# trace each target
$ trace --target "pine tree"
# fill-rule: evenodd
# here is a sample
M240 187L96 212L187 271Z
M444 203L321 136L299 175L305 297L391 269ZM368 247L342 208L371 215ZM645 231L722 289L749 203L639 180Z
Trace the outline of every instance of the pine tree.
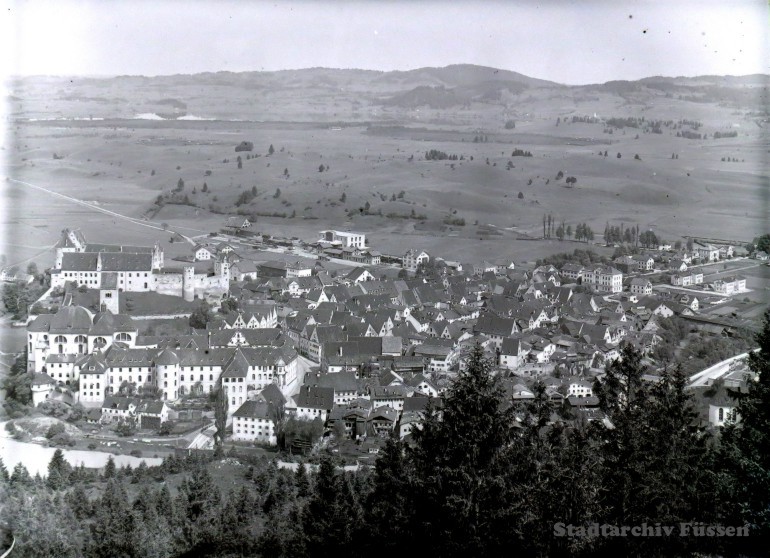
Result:
M710 473L706 472L707 438L695 426L697 415L690 394L685 391L687 379L680 370L664 371L658 382L652 383L643 379L647 371L639 351L628 343L621 351L621 357L608 365L603 379L594 381L594 391L612 427L599 427L601 440L603 504L606 508L604 522L617 525L639 525L646 523L676 524L689 521L709 521L709 508L713 505ZM602 541L604 550L613 554L636 552L653 555L671 551L677 556L686 553L689 542L686 538L672 537L631 541L611 540Z
M346 510L342 500L341 476L336 473L334 465L330 457L323 457L315 481L313 491L302 514L302 529L305 538L309 556L318 557L336 557L345 554L344 550L350 542L350 527L346 520Z
M307 473L307 469L304 463L300 463L296 471L294 479L295 485L297 489L298 495L300 498L304 498L309 495L310 487L309 481Z
M193 471L192 475L183 482L180 488L179 504L181 513L182 529L182 537L188 548L197 554L211 554L216 546L218 538L217 534L221 526L219 521L221 508L221 495L219 489L215 486L212 478L202 463Z
M6 467L3 461L2 457L0 457L0 483L2 483L7 484L10 480L10 476Z
M62 450L57 448L50 461L48 467L48 476L46 480L47 486L53 490L58 490L67 486L70 475L72 469L70 465L64 458Z
M112 455L109 455L108 460L104 468L103 473L103 479L110 479L115 478L116 474L116 468L114 460Z
M412 521L408 490L410 470L404 455L405 445L394 432L387 440L376 461L373 482L374 486L367 507L367 522L371 527L367 551L370 555L386 557L408 548L410 541L414 540L415 534L411 529Z
M111 557L132 557L141 555L141 550L135 547L133 538L136 530L137 518L133 511L129 508L125 491L121 483L112 478L108 483L101 497L96 503L94 513L95 518L91 526L91 546L89 555L106 558Z
M760 351L750 353L748 359L749 368L754 375L754 379L747 381L747 388L745 392L730 391L730 395L737 400L737 420L723 428L721 453L722 459L722 480L726 485L722 491L723 500L727 501L729 513L728 519L738 524L746 523L751 526L751 538L760 537L766 541L770 535L770 311L765 313L763 329L756 337Z
M226 430L227 415L228 407L227 395L225 389L220 379L215 401L215 422L216 430L214 436L214 442L217 447L221 447L224 442Z
M17 486L28 487L33 484L33 480L25 466L21 462L17 463L12 472L10 478L10 482L12 486Z
M492 363L485 358L483 349L477 344L469 354L465 370L461 371L448 393L441 410L428 408L422 429L414 429L412 433L415 445L408 453L414 472L409 487L410 506L415 515L412 524L421 537L431 541L433 554L443 556L487 556L510 552L508 516L510 508L505 479L511 466L507 459L507 449L514 439L512 410L504 405L504 393L498 376L492 375Z

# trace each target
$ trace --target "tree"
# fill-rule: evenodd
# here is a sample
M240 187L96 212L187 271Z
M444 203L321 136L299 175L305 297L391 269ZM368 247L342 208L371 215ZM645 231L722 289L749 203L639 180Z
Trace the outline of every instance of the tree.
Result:
M214 441L216 446L221 448L225 438L228 407L228 403L226 391L220 380L220 384L216 393L215 406L215 423L216 431L214 437Z
M72 469L69 463L64 458L62 450L57 448L50 461L48 467L48 476L46 480L46 485L53 490L58 490L64 488L68 485L68 480Z
M275 150L272 144L270 144L268 151L268 155L273 155L275 151Z
M110 479L100 499L95 504L94 522L90 525L91 533L91 546L89 555L104 558L112 556L132 557L141 555L134 543L138 519L136 515L129 507L125 490L118 480Z
M325 168L323 164L322 164L320 165L319 166L319 173L324 171L324 167Z
M617 158L619 159L621 158L621 154L619 151L617 154Z
M38 274L38 268L36 263L34 262L30 262L27 267L27 271L26 269L27 274L33 276L37 276Z
M27 372L27 352L26 350L17 357L9 370L8 376L5 377L0 384L5 391L6 402L15 402L19 405L26 406L32 402L32 393L31 389L32 379L32 374Z
M343 192L340 198L340 202L345 203L347 198L346 199L346 194L347 193Z
M518 194L518 199L524 199L524 195L523 192L520 191Z
M747 390L739 392L732 390L728 392L737 402L737 420L723 428L722 443L720 450L721 476L724 485L720 500L726 500L730 512L725 519L751 525L750 537L759 537L766 541L770 534L770 310L765 313L763 329L756 337L760 351L750 353L748 359L749 368L755 377L747 382Z
M573 233L571 225L567 225L566 230L566 236L569 238L571 238Z
M183 179L181 178L179 178L176 189L178 191L182 191L184 188L185 184Z
M708 521L713 500L709 494L712 475L704 468L709 442L701 430L694 427L698 414L686 389L687 378L680 369L664 371L660 379L654 383L643 380L647 370L642 364L642 354L629 343L621 349L620 358L608 364L603 379L594 381L594 392L612 427L598 426L598 438L601 442L603 503L606 508L603 520L610 524L639 525L646 522L669 524L691 521ZM657 556L663 548L676 550L675 554L681 555L686 539L669 537L632 543L618 540L604 541L605 552L628 554L632 548Z
M33 482L32 478L29 473L25 466L19 461L14 468L10 477L10 484L13 486L19 486L26 487L31 486Z
M6 283L3 288L2 297L3 304L7 312L11 314L14 319L20 319L26 317L27 313L27 308L30 302L29 298L29 294L27 290L23 285L16 283Z
M442 556L501 555L511 542L505 539L510 530L505 528L511 513L505 479L512 465L507 461L507 450L514 441L512 408L504 405L504 395L499 376L492 375L492 362L485 358L483 349L478 344L470 351L465 369L461 371L448 392L441 410L430 405L426 411L422 429L412 429L414 447L407 451L414 472L408 482L409 508L414 509L413 529L434 545L433 554Z
M405 445L394 433L387 440L375 464L373 489L368 498L366 520L371 527L370 551L377 556L388 556L407 547L411 536L410 529L412 518L412 511L408 492L410 483L411 469L404 455Z
M200 190L204 193L207 193L209 191L208 186L206 182L205 181L202 187L202 190Z
M557 227L555 234L558 239L558 240L562 241L564 237L565 233L565 230L563 224Z
M104 468L103 473L103 479L111 479L115 477L116 473L116 468L114 460L112 455L109 455L108 460Z
M232 297L228 297L221 302L220 309L221 313L226 314L232 312L237 311L239 306L237 300Z
M765 234L755 239L754 243L758 251L763 251L770 254L770 234Z
M189 319L189 326L198 329L205 329L207 323L211 321L212 317L210 306L207 301L203 301L198 308L193 311Z

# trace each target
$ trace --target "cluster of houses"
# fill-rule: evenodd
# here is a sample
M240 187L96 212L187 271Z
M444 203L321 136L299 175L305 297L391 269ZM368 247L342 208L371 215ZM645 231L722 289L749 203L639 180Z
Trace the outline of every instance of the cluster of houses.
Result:
M591 392L591 374L619 356L619 344L626 342L649 354L660 341L658 320L676 315L697 316L703 300L691 294L656 293L646 273L666 265L674 285L687 286L704 282L702 273L689 267L694 255L706 262L732 255L721 248L698 246L692 254L676 253L665 260L642 253L618 258L609 265L544 265L531 270L518 269L511 261L471 263L448 262L418 250L408 250L401 259L404 272L396 276L393 269L362 266L338 270L319 259L311 265L300 261L245 262L228 243L194 246L192 260L216 262L214 275L198 275L186 267L174 284L188 300L215 287L237 302L238 309L222 316L205 330L166 336L142 336L133 317L118 312L117 292L171 289L160 248L88 244L78 231L64 230L52 273L57 285L71 282L100 291L100 312L66 304L55 314L40 314L28 326L29 370L35 373L35 397L38 402L48 397L53 389L67 387L86 405L102 405L102 417L131 416L150 424L165 420L164 409L185 397L225 389L236 440L275 443L279 423L287 416L320 421L349 438L377 437L397 428L406 437L429 404L440 405L441 396L464 365L464 355L478 343L505 378L512 404L535 397L520 378L546 378L549 400L591 413L597 403ZM331 257L376 264L380 255L368 250L364 233L321 231L317 249ZM728 295L745 289L745 278L731 278L715 282L714 290ZM119 397L127 393L155 393L159 405ZM301 378L299 357L312 361L316 366Z

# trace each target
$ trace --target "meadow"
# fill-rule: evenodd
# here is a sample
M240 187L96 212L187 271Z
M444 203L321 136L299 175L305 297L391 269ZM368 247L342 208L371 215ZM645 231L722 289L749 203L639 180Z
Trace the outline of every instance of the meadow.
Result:
M672 242L686 235L747 241L766 231L769 181L766 166L770 143L752 107L685 101L644 90L637 96L559 85L507 94L493 102L472 101L462 106L445 108L395 106L384 100L398 88L380 76L370 76L334 97L327 90L338 76L310 72L291 74L296 86L282 89L263 83L248 100L235 84L211 83L194 91L187 82L142 88L117 79L107 81L112 97L95 80L76 84L79 94L62 90L44 106L39 82L20 85L13 129L4 146L9 176L146 222L142 226L12 182L2 182L2 198L7 204L1 229L9 262L33 259L43 266L51 265L48 251L64 227L80 227L89 239L140 245L162 241L170 255L187 248L170 244L161 224L190 237L219 230L229 213L256 216L258 231L315 241L319 229L336 228L366 232L373 247L386 254L400 254L412 246L456 261L505 258L521 262L579 246L571 241L535 240L543 236L543 215L565 225L590 224L599 241L606 222L635 225ZM685 127L662 127L662 134L629 127L611 129L601 122L571 122L572 116L594 115L697 122L696 130L710 134L709 140L676 137ZM150 91L183 100L188 112L217 120L134 119L130 115L164 108L149 101ZM429 150L446 153L450 160L425 160ZM241 140L254 143L253 152L234 152ZM736 132L736 137L713 139L714 131ZM532 157L511 156L515 149L532 152ZM264 106L275 108L274 114L261 114ZM515 119L515 128L505 128L506 119Z

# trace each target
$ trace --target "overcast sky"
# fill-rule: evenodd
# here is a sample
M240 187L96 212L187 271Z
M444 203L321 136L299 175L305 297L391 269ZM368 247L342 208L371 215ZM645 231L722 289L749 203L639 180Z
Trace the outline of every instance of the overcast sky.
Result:
M678 75L770 73L769 7L764 0L554 1L339 1L321 0L301 2L134 0L5 0L0 41L7 75L110 75L133 74L154 75L225 70L234 71L291 69L311 67L358 68L386 70L471 63L512 70L534 77L570 84L594 83L615 79L634 79L654 75Z

